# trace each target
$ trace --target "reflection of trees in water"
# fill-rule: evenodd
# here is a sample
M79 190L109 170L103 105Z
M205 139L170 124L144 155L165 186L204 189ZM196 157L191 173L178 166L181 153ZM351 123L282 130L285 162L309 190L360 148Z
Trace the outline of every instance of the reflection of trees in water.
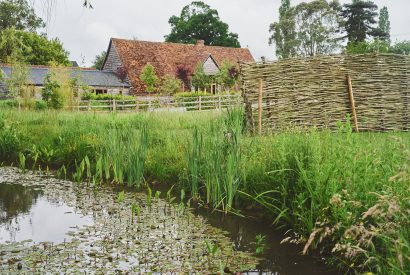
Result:
M42 191L19 185L13 184L5 184L1 183L0 186L0 224L5 222L22 213L27 213L30 211L31 207L36 201L38 197L42 194Z

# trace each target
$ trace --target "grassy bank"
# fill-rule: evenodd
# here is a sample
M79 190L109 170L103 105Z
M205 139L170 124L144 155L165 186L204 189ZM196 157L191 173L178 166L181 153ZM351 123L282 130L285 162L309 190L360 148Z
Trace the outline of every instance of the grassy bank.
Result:
M62 177L67 176L79 181L86 180L97 186L102 182L141 186L145 180L172 183L190 192L191 196L198 201L228 211L256 203L263 206L268 216L276 225L291 228L286 240L304 242L306 254L316 247L334 264L361 272L368 271L383 274L410 274L410 133L352 133L349 125L341 125L338 133L295 130L262 137L250 137L243 133L241 112L234 111L221 114L211 113L103 114L50 112L18 112L14 110L0 110L0 161L28 168L39 169L56 169Z

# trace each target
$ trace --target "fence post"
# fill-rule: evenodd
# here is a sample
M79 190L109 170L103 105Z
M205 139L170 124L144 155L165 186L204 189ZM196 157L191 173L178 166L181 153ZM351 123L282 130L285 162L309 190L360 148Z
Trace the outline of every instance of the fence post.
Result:
M115 113L116 109L116 101L114 98L112 104L113 102L113 110Z
M198 106L200 112L202 108L201 103L201 96L199 96L198 101Z
M258 107L258 132L260 136L262 133L262 106L263 88L263 81L261 77L259 80L259 90Z
M138 112L139 110L138 100L136 98L135 100L135 111Z
M88 111L92 110L91 109L91 100L88 100Z
M222 95L218 94L218 109L221 110L221 96Z
M348 86L348 90L351 107L352 115L353 115L355 131L358 132L359 132L357 117L355 106L355 102L352 88L352 84L350 75L346 75L347 82Z

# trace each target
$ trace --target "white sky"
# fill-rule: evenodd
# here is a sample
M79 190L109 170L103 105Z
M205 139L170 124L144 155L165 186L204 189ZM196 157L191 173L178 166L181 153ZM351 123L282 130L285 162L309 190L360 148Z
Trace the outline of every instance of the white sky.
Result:
M94 8L90 10L82 8L83 0L56 0L53 16L48 25L48 33L50 37L58 37L70 53L70 59L75 60L81 65L86 66L90 65L95 56L107 48L111 37L130 39L136 36L139 40L156 41L164 41L164 36L171 31L167 20L173 15L179 15L182 8L193 1L182 0L91 0ZM238 33L242 47L248 47L256 60L265 55L268 59L275 59L274 48L268 45L269 33L269 24L278 19L278 9L280 5L280 0L204 0L205 3L218 10L221 20L229 24L231 32ZM392 40L410 40L410 0L373 0L380 8L387 5L390 15ZM45 14L40 1L35 1L38 15ZM301 0L292 0L293 5L302 2ZM351 0L340 0L342 4Z

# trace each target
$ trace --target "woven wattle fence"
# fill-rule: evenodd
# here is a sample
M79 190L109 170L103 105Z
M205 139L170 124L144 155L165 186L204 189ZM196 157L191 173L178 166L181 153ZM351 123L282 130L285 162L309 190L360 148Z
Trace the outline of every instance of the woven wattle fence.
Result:
M410 131L410 56L383 54L350 55L287 59L268 63L257 63L245 64L241 65L242 83L242 90L245 103L248 127L251 131L264 133L285 129L291 127L311 127L336 129L340 122L345 122L347 117L351 117L353 125L360 131Z

